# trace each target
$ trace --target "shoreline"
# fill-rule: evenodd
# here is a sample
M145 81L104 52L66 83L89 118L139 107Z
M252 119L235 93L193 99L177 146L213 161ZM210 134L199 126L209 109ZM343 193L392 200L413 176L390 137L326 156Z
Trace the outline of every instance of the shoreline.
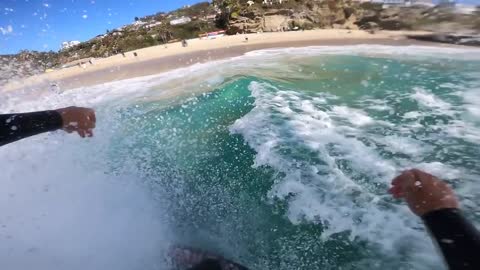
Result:
M9 82L2 88L7 91L11 91L29 88L42 88L57 85L62 90L72 89L132 78L157 74L200 63L240 56L248 52L265 49L275 48L321 46L340 46L364 44L373 44L398 46L419 45L442 47L464 47L462 46L407 39L411 35L424 35L430 33L424 32L388 31L381 31L375 34L371 34L364 31L336 30L316 30L297 32L282 32L227 36L211 40L204 40L194 39L188 41L189 47L182 47L180 42L163 45L149 47L125 53L126 58L120 54L105 58L95 59L93 64L87 64L83 67L75 66L33 76L26 78L22 81ZM248 36L248 43L244 40ZM134 53L138 54L135 58Z

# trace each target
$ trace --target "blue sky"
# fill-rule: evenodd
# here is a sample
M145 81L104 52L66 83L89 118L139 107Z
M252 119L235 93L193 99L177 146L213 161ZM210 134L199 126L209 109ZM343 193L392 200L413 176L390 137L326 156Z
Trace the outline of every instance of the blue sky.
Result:
M64 41L74 40L85 41L99 34L103 33L108 29L112 29L132 22L135 16L139 17L153 14L160 11L170 11L184 5L202 1L197 0L69 0L0 0L0 54L8 54L15 53L22 49L45 51L51 50L56 51L60 48L60 44ZM480 5L480 0L464 0L458 2Z
M134 18L153 14L160 11L170 11L185 5L203 1L195 0L68 0L0 0L0 54L7 54L16 53L22 49L45 51L51 50L57 51L63 41L74 40L86 41L95 36L104 33L108 29L116 28L133 22Z

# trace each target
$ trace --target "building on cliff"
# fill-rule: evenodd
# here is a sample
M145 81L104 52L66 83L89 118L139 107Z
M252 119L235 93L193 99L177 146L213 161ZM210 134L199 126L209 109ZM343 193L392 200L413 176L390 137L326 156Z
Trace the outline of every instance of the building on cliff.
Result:
M355 1L364 3L367 2L382 4L386 7L397 6L434 6L433 0L355 0Z
M191 18L187 17L180 17L182 18L175 19L170 21L170 25L180 25L188 23L192 21Z
M62 42L61 46L61 50L64 50L75 46L81 43L79 42L81 41L65 41L67 42Z

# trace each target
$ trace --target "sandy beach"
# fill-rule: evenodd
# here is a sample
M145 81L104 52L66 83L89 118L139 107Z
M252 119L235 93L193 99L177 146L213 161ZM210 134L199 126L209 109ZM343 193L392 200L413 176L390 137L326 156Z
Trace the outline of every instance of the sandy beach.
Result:
M77 65L30 77L20 81L11 82L4 86L4 90L8 91L25 88L39 88L48 87L53 84L57 85L63 90L94 85L102 83L141 76L156 74L170 70L195 64L242 55L247 52L261 49L287 47L325 46L330 45L376 44L391 45L407 45L418 44L434 46L453 46L435 43L416 41L407 38L407 35L421 35L425 32L387 31L382 31L372 34L365 31L355 31L330 29L332 30L316 30L308 31L268 33L228 36L210 40L193 39L188 41L188 47L183 47L180 42L168 44L168 46L159 45L125 53L125 57L120 54L106 58L93 59L92 64L88 63L82 66ZM248 42L244 39L248 36Z

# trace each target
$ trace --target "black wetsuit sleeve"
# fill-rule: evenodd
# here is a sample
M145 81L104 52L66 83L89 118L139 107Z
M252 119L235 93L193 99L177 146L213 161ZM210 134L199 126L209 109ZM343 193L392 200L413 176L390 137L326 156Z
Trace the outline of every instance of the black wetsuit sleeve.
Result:
M8 114L0 115L0 146L28 137L42 133L59 129L62 127L62 116L56 111L42 111L38 112L15 114Z
M474 225L467 220L458 209L443 209L428 213L422 217L425 223L441 250L448 265L450 270L469 270L471 269L480 270L480 232L476 229Z

